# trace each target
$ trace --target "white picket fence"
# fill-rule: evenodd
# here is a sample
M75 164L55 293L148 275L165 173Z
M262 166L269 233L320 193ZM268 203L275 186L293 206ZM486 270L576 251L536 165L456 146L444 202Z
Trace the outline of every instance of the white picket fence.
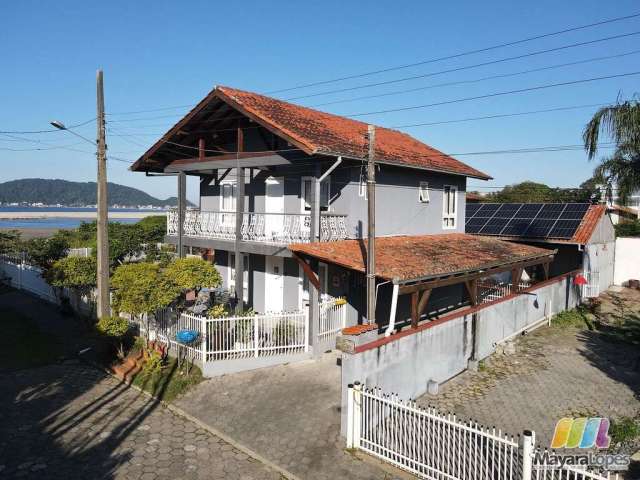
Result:
M334 298L320 303L319 310L319 320L318 337L321 342L326 342L335 344L335 339L337 336L346 325L346 301L342 298Z
M212 318L205 320L205 361L211 361L280 355L289 355L308 351L308 316L306 312L297 312L284 312L240 317Z
M400 400L397 396L386 394L377 388L367 389L356 383L348 386L347 417L347 447L361 450L425 479L442 480L616 480L618 475L602 474L573 468L541 463L534 458L535 444L535 432L525 432L521 441L494 428L486 428L474 422L465 422L450 414L442 414L431 408L420 408L415 402Z
M158 340L168 345L174 354L180 349L187 354L188 358L201 362L206 362L279 355L289 355L308 351L308 315L304 312L286 312L238 317L212 318L183 313L178 317L173 309L168 308L158 311L155 315L136 318L127 315L128 320L137 325L141 333L146 333L148 327L150 340ZM188 345L179 344L176 339L177 332L184 329L198 332L199 336L196 341Z

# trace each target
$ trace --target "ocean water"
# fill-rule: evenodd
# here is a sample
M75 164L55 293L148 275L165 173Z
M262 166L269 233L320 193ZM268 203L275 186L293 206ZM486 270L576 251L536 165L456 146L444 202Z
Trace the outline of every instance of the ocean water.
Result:
M11 219L0 219L0 229L70 229L77 228L83 222L90 222L95 219L89 216L86 218L66 218L62 217L56 218ZM11 212L95 212L96 208L53 207L21 207L1 206L0 211ZM110 219L110 221L129 224L138 222L144 216L142 215L138 218L128 218ZM137 212L144 213L150 211L130 208L123 208L121 209L109 209L109 211L118 212Z

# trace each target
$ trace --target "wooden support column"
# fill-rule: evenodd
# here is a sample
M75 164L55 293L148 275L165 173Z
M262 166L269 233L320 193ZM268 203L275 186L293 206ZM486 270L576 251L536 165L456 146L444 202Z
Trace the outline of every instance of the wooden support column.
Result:
M467 290L471 305L473 306L477 305L478 298L477 297L477 285L478 279L474 279L472 280L465 281L465 285Z
M205 140L201 137L198 142L198 155L199 161L204 161L206 155L205 154Z
M432 291L433 290L430 289L423 291L420 296L420 292L413 292L411 295L411 328L417 328L419 322L423 313L424 313L429 299Z
M244 278L244 267L243 256L241 251L242 231L242 226L244 210L245 190L245 168L239 166L235 168L236 174L236 190L237 194L236 199L235 237L235 246L234 250L235 256L235 296L237 300L236 311L239 313L244 310L243 288ZM237 151L241 153L244 149L243 133L242 128L238 127L237 132Z
M547 262L542 264L544 279L547 280L549 279L549 272L550 266L549 262Z
M178 193L178 239L177 252L179 258L184 258L184 226L186 211L186 174L182 172L177 175L178 183L177 187Z
M512 292L516 292L519 290L519 286L522 276L523 270L525 270L521 267L517 268L514 268L511 273L512 283Z

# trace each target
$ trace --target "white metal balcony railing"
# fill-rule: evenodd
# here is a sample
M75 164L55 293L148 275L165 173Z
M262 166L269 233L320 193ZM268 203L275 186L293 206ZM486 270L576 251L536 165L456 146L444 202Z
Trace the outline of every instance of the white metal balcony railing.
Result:
M252 241L277 244L304 243L309 241L311 219L309 214L253 213L244 213L242 218L241 239L245 241ZM184 229L184 235L188 237L235 240L235 212L224 212L202 211L195 209L190 209L185 212ZM320 219L320 241L332 241L347 239L346 215L342 214L322 213ZM167 235L178 235L178 211L174 209L167 213Z

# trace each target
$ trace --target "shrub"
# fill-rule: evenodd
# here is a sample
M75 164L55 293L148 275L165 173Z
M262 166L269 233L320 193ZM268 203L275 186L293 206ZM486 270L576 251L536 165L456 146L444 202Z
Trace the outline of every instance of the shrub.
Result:
M129 329L129 324L126 319L118 316L101 317L96 326L99 333L108 337L117 344L119 357L124 357L123 340Z
M274 339L278 345L289 345L295 342L296 336L296 325L292 322L288 320L281 320L276 326L273 332Z
M161 356L158 352L154 350L150 350L148 353L148 357L143 367L142 371L142 375L147 378L151 377L155 377L159 376L162 372L163 360Z
M632 221L626 221L618 224L614 226L616 235L618 237L635 237L640 236L640 220L634 220Z
M221 304L211 306L207 312L207 316L210 318L224 318L228 316L229 315L229 311L227 309L225 305Z
M634 440L640 436L640 426L637 421L630 417L623 417L613 421L610 430L610 435L613 443L623 443Z

